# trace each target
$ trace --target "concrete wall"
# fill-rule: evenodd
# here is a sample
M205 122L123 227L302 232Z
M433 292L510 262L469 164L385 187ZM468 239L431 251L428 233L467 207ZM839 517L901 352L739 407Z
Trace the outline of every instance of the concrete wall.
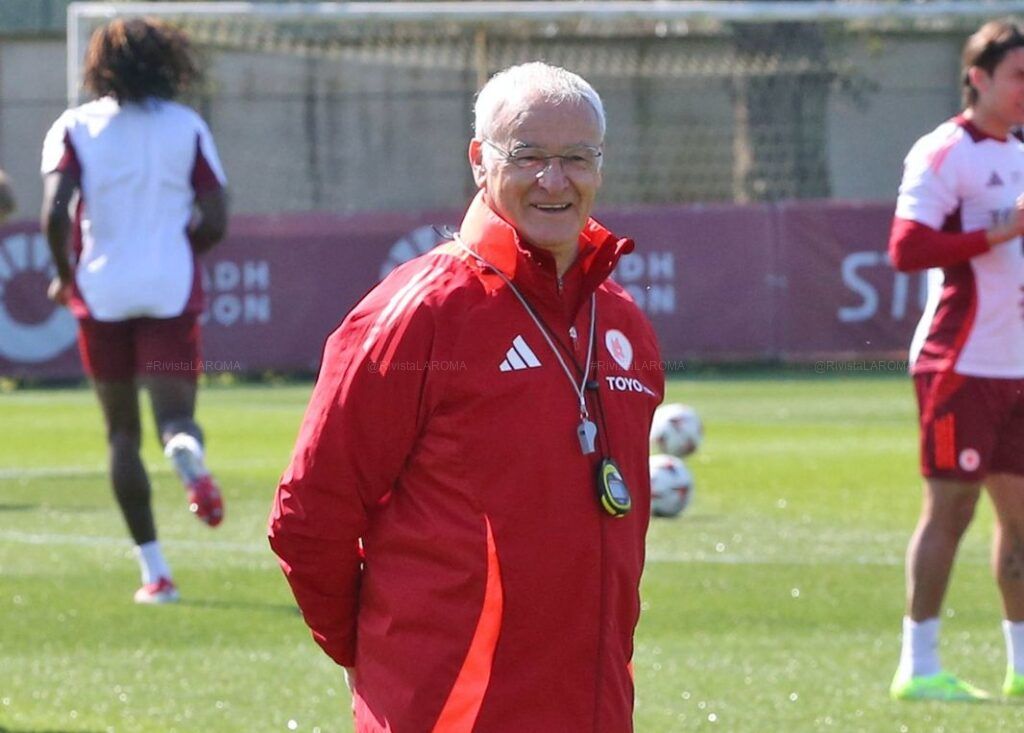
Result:
M43 138L48 128L66 106L65 75L65 46L63 38L55 39L0 40L0 164L12 178L18 202L17 219L38 217L41 195L39 171L40 153Z
M829 107L828 157L833 197L861 199L895 197L902 172L902 161L914 141L960 110L959 75L959 52L964 38L957 36L925 38L893 35L876 37L869 41L848 45L846 57L849 65L852 89L833 91Z
M331 211L435 209L461 205L473 193L466 160L474 79L466 62L470 47L439 48L407 61L398 74L372 57L305 57L287 53L211 53L210 87L193 100L211 124L230 178L235 211L261 213L318 209ZM654 55L621 42L604 55L585 54L556 40L532 45L528 54L580 69L604 95L609 121L603 202L610 204L728 201L734 196L736 87L721 65L702 70L700 61L722 55L705 40L670 41ZM829 88L825 119L795 122L825 126L829 195L838 198L892 199L900 177L902 159L913 140L958 110L957 59L961 37L885 35L844 41L837 80ZM38 156L44 132L65 106L65 48L63 38L0 39L0 163L15 180L22 218L35 218L39 205ZM691 68L674 77L659 76L673 43L690 43ZM498 48L494 59L502 64L517 59L510 49Z

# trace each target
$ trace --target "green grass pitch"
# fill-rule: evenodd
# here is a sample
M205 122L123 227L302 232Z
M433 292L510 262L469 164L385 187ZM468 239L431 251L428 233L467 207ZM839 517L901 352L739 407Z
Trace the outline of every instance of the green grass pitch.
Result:
M685 517L652 521L635 660L638 732L786 733L808 731L991 733L1024 730L1024 706L890 702L886 691L897 660L903 595L902 557L919 505L914 404L907 377L769 375L696 377L672 381L668 399L694 404L706 423L706 444L688 462L697 480L695 499ZM127 537L107 486L99 412L88 389L18 390L0 395L0 733L349 731L348 696L340 673L311 641L263 535L272 492L288 456L310 388L301 386L215 386L201 393L199 416L207 431L210 460L226 491L227 520L214 532L193 519L146 423L145 459L153 480L158 526L184 599L175 607L137 607L130 600L139 578ZM962 548L945 611L942 650L945 666L991 691L999 688L1005 663L997 592L986 565L991 513L985 502Z

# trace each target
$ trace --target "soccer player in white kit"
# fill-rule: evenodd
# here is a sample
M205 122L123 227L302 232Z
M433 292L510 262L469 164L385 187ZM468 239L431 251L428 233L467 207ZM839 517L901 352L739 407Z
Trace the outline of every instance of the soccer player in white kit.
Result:
M178 593L156 535L148 477L139 454L141 434L137 386L147 388L164 450L185 486L190 511L209 526L218 526L224 515L220 490L204 464L202 432L194 419L197 374L200 368L198 317L202 309L202 289L195 257L224 237L227 221L225 178L209 129L196 112L172 100L198 75L185 34L159 21L147 19L114 20L94 33L87 54L84 85L99 98L61 114L44 140L41 169L44 176L43 224L58 275L50 285L50 298L69 308L79 322L79 350L87 373L92 379L106 421L112 488L135 545L143 582L133 598L139 603L164 603L178 600ZM69 237L74 244L74 265L66 252Z
M982 700L989 694L943 670L938 655L939 614L958 545L971 520L982 488L986 488L997 514L991 563L1002 598L1008 667L1002 692L1008 697L1024 697L1024 253L1021 236L1024 231L1024 145L1016 129L1024 123L1024 31L1011 21L992 21L982 27L967 40L962 55L964 111L918 140L907 156L889 244L891 261L902 271L929 269L929 299L911 345L910 364L919 404L921 467L925 485L920 519L908 546L906 562L907 602L900 662L889 692L896 699Z

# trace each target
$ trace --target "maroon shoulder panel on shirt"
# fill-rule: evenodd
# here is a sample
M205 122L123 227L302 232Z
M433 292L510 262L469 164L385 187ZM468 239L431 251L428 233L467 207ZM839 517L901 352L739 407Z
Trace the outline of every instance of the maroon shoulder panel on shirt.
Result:
M195 160L190 179L193 190L198 195L215 191L221 189L222 185L203 154L199 135L197 132L196 139L196 153Z

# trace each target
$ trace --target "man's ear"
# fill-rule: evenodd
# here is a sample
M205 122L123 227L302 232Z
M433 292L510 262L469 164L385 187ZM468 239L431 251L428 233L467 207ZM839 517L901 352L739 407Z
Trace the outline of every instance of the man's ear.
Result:
M483 160L483 141L474 137L469 144L468 155L475 183L478 188L483 188L486 180L486 172Z
M976 66L972 66L967 69L967 77L971 86L979 93L988 88L991 83L991 77L983 68Z

